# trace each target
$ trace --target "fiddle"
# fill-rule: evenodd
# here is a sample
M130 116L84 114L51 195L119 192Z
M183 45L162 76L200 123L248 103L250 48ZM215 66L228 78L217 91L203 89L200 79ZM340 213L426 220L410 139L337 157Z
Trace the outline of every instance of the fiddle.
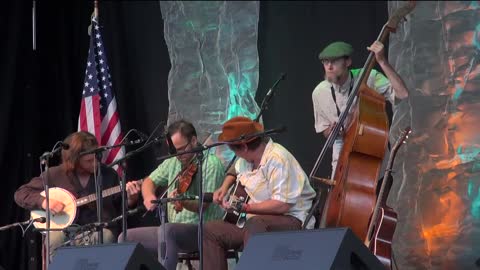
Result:
M177 194L181 194L187 191L191 184L194 175L196 174L197 170L197 164L193 162L189 162L191 163L184 168L179 176L177 190Z
M171 193L175 197L186 192L189 188L198 169L198 165L195 161L197 155L195 154L189 161L187 165L179 172L173 181L177 181L176 185L176 189ZM175 203L175 209L177 213L183 210L182 204L178 200ZM205 145L208 140L212 135L209 135L202 144Z
M189 188L196 173L198 168L196 163L192 161L196 158L194 156L190 161L188 165L183 169L181 171L177 176L176 178L178 178L177 186L172 195L175 197L186 192ZM176 203L175 201L175 209L177 213L182 211L183 207L181 203L177 201Z

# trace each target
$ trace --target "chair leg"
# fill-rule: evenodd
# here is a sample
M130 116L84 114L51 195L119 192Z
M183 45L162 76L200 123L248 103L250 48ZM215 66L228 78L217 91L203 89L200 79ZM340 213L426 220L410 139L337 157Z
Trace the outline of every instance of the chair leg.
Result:
M45 235L42 234L41 249L42 265L42 270L47 270L46 263L47 258L46 256Z
M193 270L193 267L190 260L187 259L186 261L185 259L188 270Z

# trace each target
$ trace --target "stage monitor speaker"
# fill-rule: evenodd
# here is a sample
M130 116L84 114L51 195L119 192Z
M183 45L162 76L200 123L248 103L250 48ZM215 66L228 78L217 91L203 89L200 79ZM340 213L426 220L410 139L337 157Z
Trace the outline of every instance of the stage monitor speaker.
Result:
M137 243L119 243L117 244L111 244L84 246L68 247L63 247L57 249L48 270L73 270L84 269L107 270L117 269L134 270L166 270L154 257L149 254L141 244Z
M349 228L330 228L328 229L272 232L253 234L249 240L241 256L238 264L235 270L254 270L261 269L290 270L325 270L329 269L342 270L374 270L378 269L385 270L385 268L382 264L358 238L353 233Z

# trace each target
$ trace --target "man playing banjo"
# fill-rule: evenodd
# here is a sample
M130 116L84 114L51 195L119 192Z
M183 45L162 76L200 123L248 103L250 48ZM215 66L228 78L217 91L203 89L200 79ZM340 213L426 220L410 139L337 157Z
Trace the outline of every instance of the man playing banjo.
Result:
M90 133L82 131L73 133L65 138L64 144L68 145L68 149L62 149L61 157L63 162L59 165L48 169L48 184L50 188L56 188L73 197L73 199L95 194L95 183L94 174L101 170L103 189L119 186L120 182L117 173L112 169L96 161L94 154L80 155L81 152L92 150L98 147L97 138ZM50 192L49 206L53 219L62 218L62 215L73 220L75 224L82 225L97 222L96 204L93 202L81 207L73 207L64 199L55 196L56 192ZM43 175L34 178L29 182L21 186L15 193L14 198L16 203L21 207L31 211L46 209L46 198L41 194L44 190ZM111 220L121 213L121 194L117 192L114 196L110 196L103 199L102 220L106 222ZM138 198L141 188L138 180L126 183L128 205L133 206ZM68 239L62 230L50 232L50 248L51 252L63 244ZM117 232L103 228L103 243L115 242ZM98 233L90 233L86 236L87 244L92 244L98 237Z

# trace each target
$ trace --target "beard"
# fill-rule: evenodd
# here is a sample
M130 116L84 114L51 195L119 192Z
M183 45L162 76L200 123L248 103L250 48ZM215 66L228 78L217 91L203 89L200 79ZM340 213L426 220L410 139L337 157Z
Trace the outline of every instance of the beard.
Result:
M329 75L325 74L325 78L328 82L336 84L340 81L341 77L340 75L333 75L327 76Z

